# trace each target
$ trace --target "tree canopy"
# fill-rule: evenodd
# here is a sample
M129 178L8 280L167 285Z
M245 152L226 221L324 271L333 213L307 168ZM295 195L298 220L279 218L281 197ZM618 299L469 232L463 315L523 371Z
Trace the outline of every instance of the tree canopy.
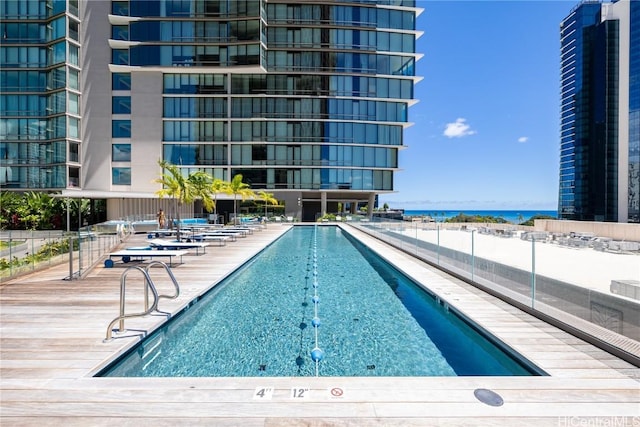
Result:
M162 188L155 193L161 198L168 197L173 199L175 204L177 237L178 241L180 238L180 207L184 204L192 203L195 199L202 199L204 208L210 211L214 205L210 190L212 178L208 174L202 171L198 171L192 172L185 176L179 167L164 160L159 160L158 163L162 168L163 174L153 182L162 183Z
M236 174L232 179L226 189L227 193L234 195L234 224L237 224L237 199L239 195L243 201L249 198L255 198L256 196L254 192L250 188L249 184L243 182L243 176L240 174Z
M61 230L66 228L67 216L67 199L55 197L45 192L32 191L24 193L20 193L9 191L0 191L0 229L21 230ZM91 214L91 208L88 199L73 199L69 199L69 217L71 221L70 228L78 226L79 218L83 218Z
M450 223L508 223L508 221L501 217L497 217L489 215L484 216L480 215L468 215L463 213L459 213L458 215L452 217L445 220L445 222Z

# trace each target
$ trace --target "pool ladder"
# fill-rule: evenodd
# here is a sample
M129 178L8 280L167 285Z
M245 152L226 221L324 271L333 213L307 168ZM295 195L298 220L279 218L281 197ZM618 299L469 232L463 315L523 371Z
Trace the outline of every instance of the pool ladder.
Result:
M104 342L112 341L113 327L119 321L119 326L117 332L125 332L124 322L126 318L141 317L146 316L155 311L161 312L158 309L158 303L160 298L175 299L180 295L180 287L174 275L169 267L164 262L158 261L151 261L145 268L134 266L128 267L122 274L120 280L120 314L109 323ZM143 274L145 280L144 293L144 312L136 313L125 314L126 279L128 274L133 271L137 271ZM159 266L164 268L173 283L175 290L174 295L160 295L150 276L149 269L155 266ZM151 305L149 305L149 291L151 291L152 299Z

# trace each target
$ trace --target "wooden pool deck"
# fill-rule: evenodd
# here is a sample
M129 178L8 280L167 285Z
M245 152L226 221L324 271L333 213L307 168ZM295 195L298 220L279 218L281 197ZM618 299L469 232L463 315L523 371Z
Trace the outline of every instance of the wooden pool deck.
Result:
M129 332L103 343L108 323L118 315L120 277L126 266L119 263L113 268L96 267L83 279L66 281L68 266L64 265L0 283L0 426L138 426L152 424L156 426L195 425L212 426L433 426L548 426L640 426L640 369L472 287L350 228L351 232L376 251L380 251L398 267L421 282L550 375L537 377L307 377L197 378L97 378L93 375L165 321L167 316L155 315L125 321ZM221 247L211 246L205 255L184 255L184 263L171 269L182 287L179 299L161 301L160 310L174 314L288 229L291 225L270 225L267 229ZM478 389L492 390L504 400L501 406L492 406L474 397ZM161 269L152 269L152 277L167 294L172 290ZM134 246L146 239L146 235L136 235L123 246ZM133 290L136 282L133 274L128 282Z

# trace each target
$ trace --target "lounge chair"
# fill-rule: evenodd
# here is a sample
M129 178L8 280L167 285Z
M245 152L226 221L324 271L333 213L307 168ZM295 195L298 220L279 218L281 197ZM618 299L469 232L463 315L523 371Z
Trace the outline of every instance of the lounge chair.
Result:
M115 252L109 254L109 258L104 261L104 265L106 268L110 268L114 266L114 262L113 258L121 258L122 262L127 263L134 260L142 260L146 258L163 257L168 257L170 262L170 266L173 266L173 257L180 257L180 263L182 263L182 256L189 252L186 250L154 250L150 248L129 248Z
M202 249L203 253L207 252L205 247L210 245L206 242L186 242L172 241L160 239L154 239L149 242L149 246L155 249L162 250L170 250L189 249L196 248L196 255L200 254L199 253L199 249Z
M196 233L186 240L191 241L199 242L206 241L212 241L225 242L220 244L223 245L227 240L236 241L238 236L242 233L238 233L226 232L224 233L220 232L204 232L200 233Z

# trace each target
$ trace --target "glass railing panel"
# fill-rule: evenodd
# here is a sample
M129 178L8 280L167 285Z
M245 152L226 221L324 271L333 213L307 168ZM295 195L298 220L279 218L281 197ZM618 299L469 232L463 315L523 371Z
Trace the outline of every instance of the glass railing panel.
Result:
M473 263L472 280L491 291L504 295L527 306L531 306L532 296L531 282L533 269L532 246L531 242L520 238L520 234L512 226L488 225L478 225L468 226L473 229L474 258Z
M3 280L17 275L32 272L47 266L57 263L63 249L61 241L63 232L57 231L13 230L0 232L0 240L2 244L0 248L0 276Z
M481 224L416 223L378 218L370 222L359 222L352 224L373 236L487 290L522 306L553 318L624 351L634 352L640 340L640 242L614 242L582 236L564 237L517 226Z
M69 275L61 278L77 277L84 273L123 240L127 235L121 228L117 228L111 224L104 223L82 228L81 230L67 233L59 230L14 230L0 231L0 279L5 280L45 268L65 263L69 264Z
M640 341L640 254L636 251L626 251L600 244L599 240L589 236L564 236L556 237L549 235L535 241L535 309L572 324L583 325L582 328L607 331Z

